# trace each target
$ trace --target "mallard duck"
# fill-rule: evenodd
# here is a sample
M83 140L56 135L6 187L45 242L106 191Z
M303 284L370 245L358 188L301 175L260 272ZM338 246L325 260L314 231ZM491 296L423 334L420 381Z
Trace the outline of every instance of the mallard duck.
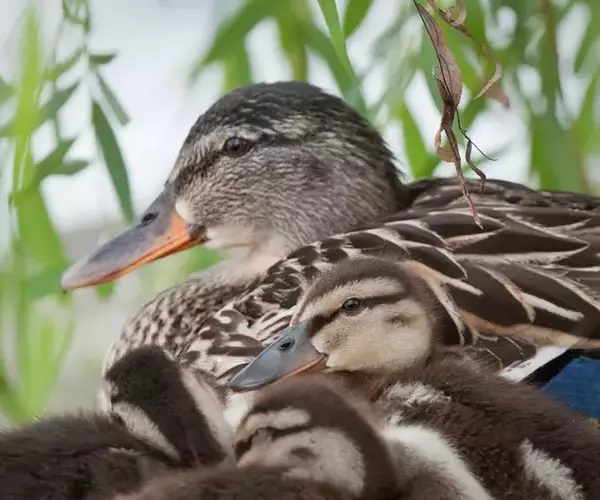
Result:
M202 466L211 467L223 462L233 455L231 429L223 416L224 403L218 387L204 374L179 365L176 360L159 346L149 345L132 350L112 365L103 378L104 389L101 393L101 410L122 424L132 434L163 450L181 467Z
M244 86L223 97L197 120L185 141L164 190L143 216L139 225L123 233L71 267L62 278L63 288L72 289L112 280L151 261L198 243L234 254L232 258L158 295L129 320L107 359L107 368L127 350L143 344L160 344L180 359L220 376L252 358L286 326L304 286L324 268L350 255L376 253L390 245L447 282L440 294L451 288L456 307L449 303L447 313L457 325L451 328L456 343L479 345L503 365L530 358L536 351L530 344L543 343L560 347L540 354L543 363L580 340L585 347L591 331L572 331L572 326L593 328L598 313L595 298L579 284L594 286L599 260L596 234L600 198L575 193L536 191L515 183L488 180L480 193L478 182L468 181L482 218L483 230L472 221L456 179L429 179L403 184L387 146L369 123L339 99L301 81ZM534 321L545 329L515 345L496 335ZM490 308L484 298L491 295L502 301L502 307ZM495 266L505 265L501 272L508 285L494 278ZM457 307L471 314L466 325Z
M45 418L32 424L0 432L0 497L9 500L32 500L37 499L70 500L112 498L115 494L133 492L146 482L170 470L175 464L167 454L130 434L120 425L105 415L91 414L80 414Z
M371 257L347 260L320 275L304 295L288 330L232 379L231 386L236 390L251 390L312 370L320 370L347 379L382 407L387 419L386 440L398 440L406 446L412 444L425 456L443 456L434 450L456 449L493 498L600 498L600 433L581 416L526 384L510 381L444 344L444 324L438 320L446 311L434 288L418 273L410 262Z

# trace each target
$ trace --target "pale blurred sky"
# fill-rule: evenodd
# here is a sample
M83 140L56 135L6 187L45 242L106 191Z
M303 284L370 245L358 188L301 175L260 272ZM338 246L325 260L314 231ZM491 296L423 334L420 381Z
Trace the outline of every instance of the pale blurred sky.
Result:
M92 5L93 32L90 45L97 53L118 52L118 58L104 69L104 74L131 117L131 122L117 133L128 167L136 211L140 213L161 189L181 144L193 122L220 94L220 70L210 70L190 91L186 86L186 76L192 60L208 46L218 21L240 4L242 0L93 0ZM63 230L120 219L117 202L104 165L97 163L75 177L49 179L43 186L53 218ZM495 105L493 112L470 129L470 135L484 151L494 151L501 141L509 146L508 154L486 168L488 176L527 182L528 153L522 142L525 126L514 111ZM264 23L252 34L249 46L259 80L270 81L290 78L290 73L277 48L277 36L274 24ZM89 89L84 86L64 109L61 119L64 136L83 134L71 151L74 157L94 158L96 147L89 126ZM365 24L351 41L349 54L358 69L367 67L370 62L369 42L393 19L390 10L398 1L377 1ZM18 38L18 16L25 4L24 0L0 0L0 74L7 76L13 72ZM424 132L424 137L432 143L438 119L423 80L410 86L411 106ZM50 35L60 15L60 0L40 0L39 4L45 29ZM324 66L311 60L312 82L335 92L336 86ZM384 82L381 71L371 71L365 85L365 94L370 101L378 97ZM402 161L403 146L399 128L392 126L385 136ZM50 129L40 133L38 151L41 157L51 144ZM580 35L562 31L561 41L566 53L572 50L573 42ZM452 176L453 165L445 165L437 173ZM74 38L66 40L66 54L73 49Z

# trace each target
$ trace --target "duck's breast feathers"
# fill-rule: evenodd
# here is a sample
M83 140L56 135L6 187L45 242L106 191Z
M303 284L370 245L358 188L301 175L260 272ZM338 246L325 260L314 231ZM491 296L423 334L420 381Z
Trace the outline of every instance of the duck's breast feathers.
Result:
M326 270L346 259L374 256L399 261L429 286L446 345L483 345L483 351L498 349L503 364L530 355L533 345L555 344L571 346L581 341L586 346L586 337L595 339L594 324L600 323L600 213L577 211L560 208L520 207L497 204L479 207L483 229L474 223L468 207L408 210L382 222L304 246L270 268L257 283L214 315L201 332L202 338L219 338L219 356L234 355L244 337L253 339L252 348L270 345L290 320L303 293ZM497 336L511 337L507 340L494 340Z

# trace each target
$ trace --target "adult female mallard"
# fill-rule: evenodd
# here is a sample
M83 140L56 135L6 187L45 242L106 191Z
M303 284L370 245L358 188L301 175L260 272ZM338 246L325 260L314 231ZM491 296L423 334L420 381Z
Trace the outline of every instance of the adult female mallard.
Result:
M141 344L158 343L180 358L220 376L259 352L287 324L303 287L324 268L351 254L380 252L389 247L409 257L426 272L440 279L440 294L451 297L445 303L450 318L455 324L455 340L469 345L471 338L481 340L490 352L513 350L512 356L499 355L502 366L534 355L528 344L538 343L571 347L593 335L600 320L594 288L600 267L598 230L600 198L576 193L536 191L515 183L491 180L477 193L478 182L469 183L483 221L483 230L475 224L467 210L456 179L427 179L407 184L401 183L391 154L381 137L361 116L339 99L303 82L282 82L241 87L220 99L199 118L184 143L162 194L150 205L139 225L121 234L70 268L63 277L63 288L72 289L110 281L151 261L199 243L234 253L235 257L158 295L131 318L108 357L107 368L126 351ZM515 326L535 324L544 327L514 346L501 335ZM458 307L471 315L464 329Z

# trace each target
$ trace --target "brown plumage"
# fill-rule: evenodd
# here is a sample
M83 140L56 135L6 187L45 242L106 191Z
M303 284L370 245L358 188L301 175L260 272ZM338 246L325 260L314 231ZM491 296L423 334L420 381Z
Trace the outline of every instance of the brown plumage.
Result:
M388 438L393 439L396 434L395 428L419 426L435 431L456 450L494 498L515 500L584 499L600 498L600 432L583 417L529 386L508 381L489 371L455 359L447 358L431 362L419 369L407 371L394 378L394 382L379 393L377 399L388 417Z
M147 482L166 472L175 465L174 461L160 450L131 435L122 427L106 417L97 415L73 415L49 418L12 430L5 430L0 433L0 497L9 500L51 499L56 500L100 500L113 497L117 493L133 492Z
M131 348L144 344L161 344L181 361L221 377L271 343L288 323L301 292L325 268L348 257L395 252L440 284L440 297L453 324L447 330L448 342L494 360L500 369L533 359L543 360L537 345L586 348L598 346L598 284L600 240L598 234L600 198L576 193L537 191L515 183L490 179L480 194L478 181L468 182L483 219L483 230L475 226L456 179L427 179L404 185L397 173L392 155L379 134L365 119L337 98L301 81L243 86L219 100L191 127L163 192L144 215L141 223L73 266L64 276L63 286L70 289L111 280L146 263L198 243L227 251L233 249L237 257L162 293L133 316L107 358L106 368ZM503 303L503 315L488 305L492 302ZM506 335L517 331L518 338Z
M304 295L288 330L232 380L233 388L248 390L317 367L362 390L380 405L388 420L384 435L389 443L399 443L401 449L410 450L433 470L460 470L456 477L465 479L463 489L473 495L472 476L481 482L491 498L524 499L595 498L600 495L600 481L597 472L600 461L600 433L583 418L530 387L512 382L445 345L443 325L439 320L441 306L435 292L419 274L414 274L410 264L377 258L362 258L344 262L321 274Z
M122 423L131 433L164 450L181 467L203 466L212 467L222 462L232 455L231 439L232 431L223 416L223 403L221 391L206 374L181 366L161 347L152 345L139 347L129 352L110 368L104 377L105 390L102 402L103 410Z
M167 476L150 484L137 494L119 496L114 500L276 500L351 500L351 497L329 486L299 479L284 479L279 471L267 470L234 469L208 471L191 471Z

